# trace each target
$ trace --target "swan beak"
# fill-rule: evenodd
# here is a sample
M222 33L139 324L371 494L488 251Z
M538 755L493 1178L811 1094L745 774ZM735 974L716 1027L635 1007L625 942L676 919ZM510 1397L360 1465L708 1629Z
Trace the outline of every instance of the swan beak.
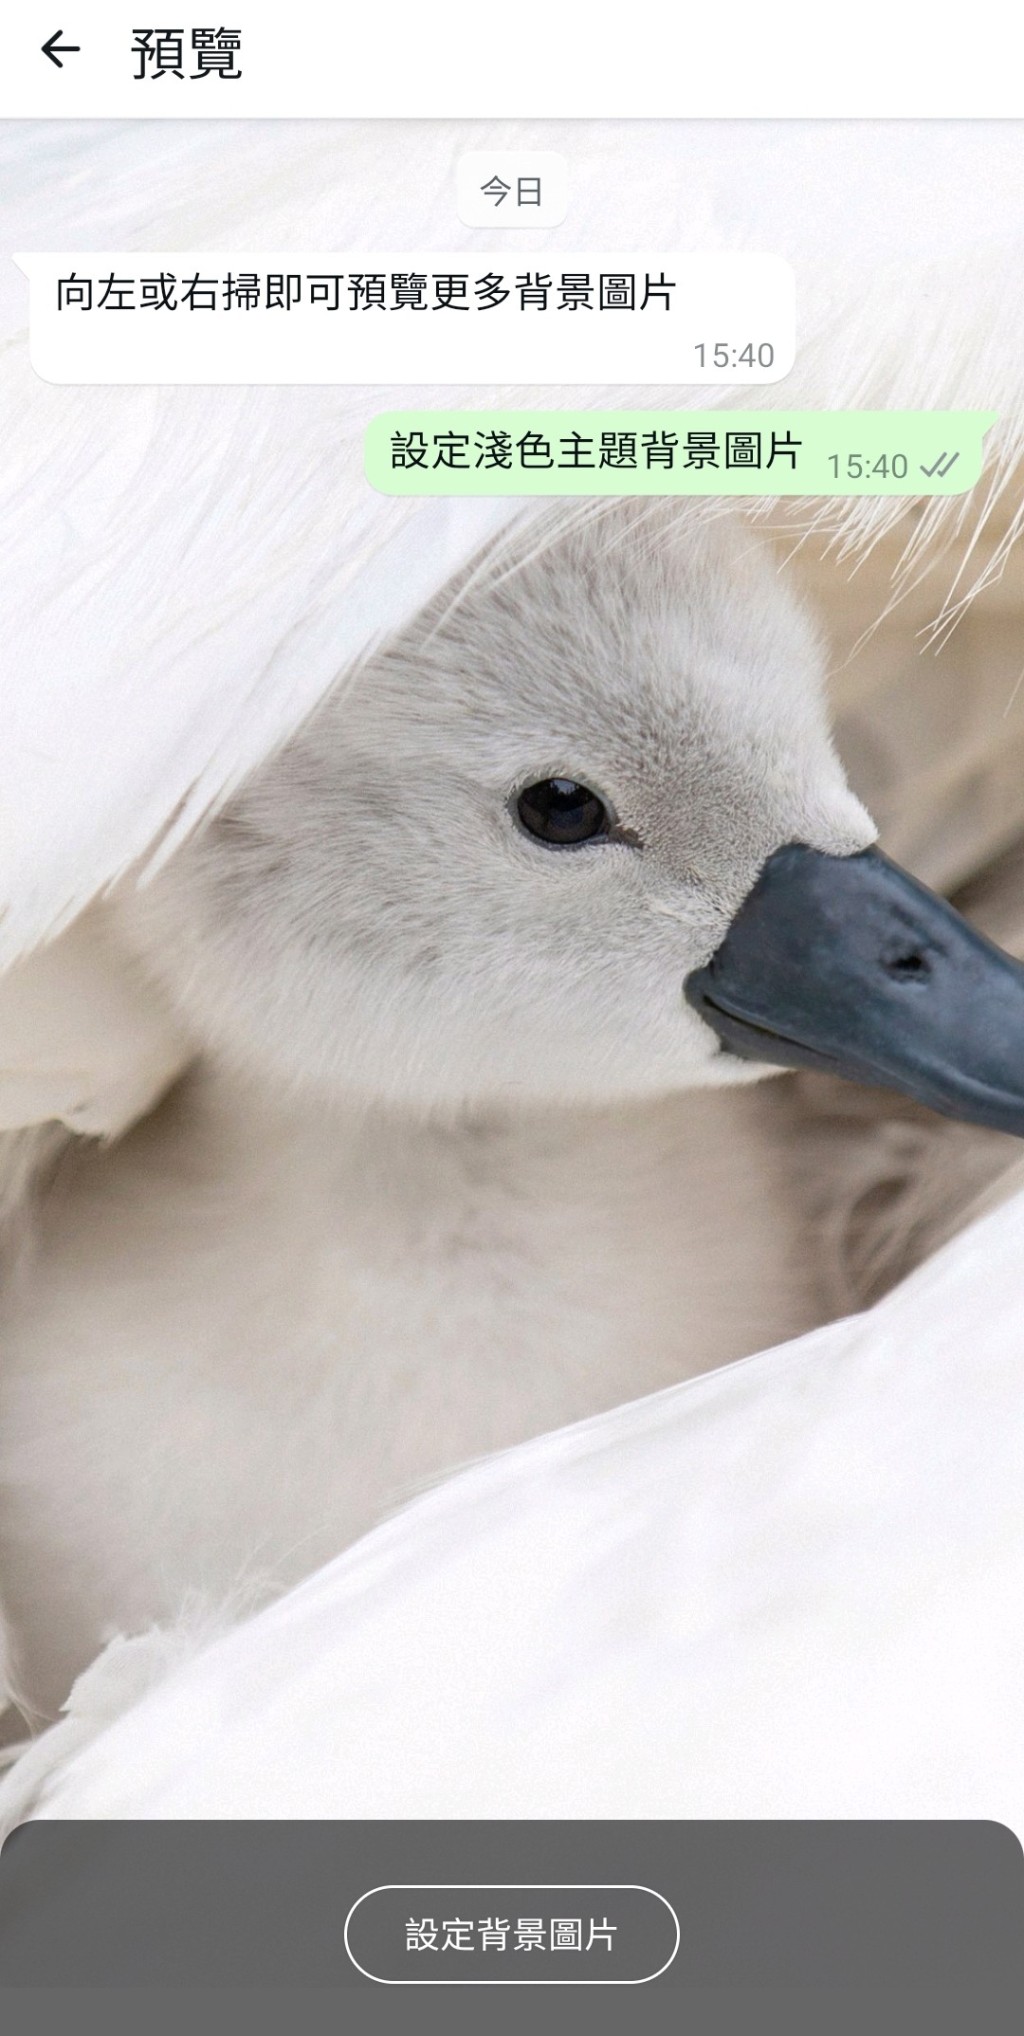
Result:
M1024 1137L1024 968L972 928L952 907L873 847L842 858L794 843L772 853L710 962L685 980L688 1002L717 1033L726 1051L746 1059L789 1067L810 1067L893 1089L950 1117Z

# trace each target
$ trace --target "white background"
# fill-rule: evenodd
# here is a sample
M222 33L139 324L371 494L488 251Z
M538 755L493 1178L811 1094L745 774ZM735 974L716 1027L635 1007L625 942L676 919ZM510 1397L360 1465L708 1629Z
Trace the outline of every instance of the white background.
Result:
M665 0L632 0L628 9L589 9L539 0L393 0L385 8L341 3L283 6L275 0L232 0L223 14L204 0L158 10L120 0L55 0L44 6L22 0L3 26L0 117L103 116L146 118L252 116L475 117L718 117L753 118L893 116L1019 117L1024 109L1024 35L1018 10L984 0L970 7L873 0L829 7L806 0L715 0L674 8ZM132 31L148 21L157 26L237 25L243 34L242 80L133 80ZM40 51L56 28L82 49L58 70Z

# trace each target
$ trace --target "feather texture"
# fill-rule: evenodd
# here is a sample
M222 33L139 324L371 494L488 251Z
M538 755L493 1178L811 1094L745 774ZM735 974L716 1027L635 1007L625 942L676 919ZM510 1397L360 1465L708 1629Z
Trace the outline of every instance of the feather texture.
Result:
M1024 1197L1019 1191L865 1315L506 1453L423 1497L267 1611L197 1649L164 1680L169 1648L156 1636L92 1669L66 1720L12 1774L0 1811L58 1817L991 1817L1024 1828L1020 1499L1022 1477L1020 1268ZM127 1715L76 1750L123 1708Z
M370 642L406 619L516 506L434 501L414 505L373 495L361 476L361 432L369 416L410 394L393 388L87 390L46 386L30 373L24 329L25 281L11 264L0 300L0 417L5 451L0 520L5 741L0 759L0 961L50 936L123 871L175 843L281 741ZM509 250L507 237L461 229L454 220L453 165L462 148L530 143L564 148L573 168L568 222L535 240L541 250L559 247L772 248L795 261L799 288L799 358L792 376L752 398L789 407L980 407L1000 411L988 481L974 498L927 507L896 576L911 579L927 542L971 530L999 500L1024 443L1024 301L1021 296L1023 128L1015 124L461 124L165 123L8 126L0 230L8 247L269 245L370 250L391 244ZM899 503L810 504L805 518L858 555L901 513ZM564 402L565 389L417 389L422 403ZM1000 560L1018 524L1014 514L1000 553L976 572L964 543L935 613L946 616ZM578 388L574 402L706 403L708 391ZM748 401L752 392L717 391L717 401Z

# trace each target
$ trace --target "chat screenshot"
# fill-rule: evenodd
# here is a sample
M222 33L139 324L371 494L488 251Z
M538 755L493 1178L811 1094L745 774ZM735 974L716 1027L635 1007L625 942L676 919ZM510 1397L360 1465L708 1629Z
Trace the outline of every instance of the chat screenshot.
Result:
M240 7L162 15L102 0L17 12L0 59L0 2020L16 2036L85 2015L110 2031L546 2030L684 2027L695 2036L1015 2028L1024 2005L1024 128L1019 41L984 0L969 38L919 7L670 17L647 0L617 19L555 9Z

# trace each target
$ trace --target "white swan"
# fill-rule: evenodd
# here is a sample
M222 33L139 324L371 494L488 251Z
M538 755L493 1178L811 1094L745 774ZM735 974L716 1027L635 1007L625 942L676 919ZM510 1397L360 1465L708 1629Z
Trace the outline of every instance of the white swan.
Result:
M10 1301L0 1476L17 1678L28 1705L50 1715L110 1627L176 1617L186 1593L268 1588L308 1571L417 1480L458 1459L710 1365L820 1318L816 1267L800 1257L802 1184L778 1134L785 1087L750 1088L681 996L682 977L710 959L766 858L797 838L829 857L861 849L872 826L844 785L823 729L810 636L775 581L726 534L685 525L684 606L665 601L667 551L635 542L580 568L588 599L572 602L570 637L599 584L612 611L585 642L589 663L558 700L566 653L537 673L526 650L560 622L550 580L513 575L503 596L519 654L509 691L505 631L467 594L434 634L367 665L343 712L322 717L135 908L122 892L116 925L154 989L134 1107L143 1107L198 1038L206 1068L118 1150L90 1157L57 1184L38 1260ZM382 396L121 391L103 405L120 419L98 465L89 455L96 412L73 392L26 391L18 348L4 360L16 478L7 556L43 540L10 587L5 643L17 662L3 875L5 957L63 923L167 829L171 845L299 720L380 622L406 619L480 538L476 510L407 511L367 500L352 474L358 423ZM973 230L964 218L943 295L943 353L913 343L912 292L885 279L846 295L839 340L833 276L810 255L821 227L788 221L790 252L803 232L805 347L787 401L913 401L922 358L932 401L997 403L1018 388L1012 268L998 252L965 282L957 264ZM581 703L592 709L596 790L617 770L667 850L664 868L627 838L608 844L612 894L587 893L591 941L514 830L508 795L573 767ZM312 771L327 807L319 840L300 827L297 892L260 885L277 912L247 920L246 882L277 823L296 821L294 770ZM401 804L359 840L376 878L361 902L346 892L330 829L376 819L392 792L390 739L401 789L421 823L431 874L414 885ZM489 653L438 719L407 686L465 627ZM688 745L662 740L685 711L717 796L698 802L706 837L678 798ZM174 508L199 494L222 505L196 551L179 530L176 585L161 577ZM328 938L299 957L310 896L349 915L343 983ZM464 849L497 855L468 939ZM615 167L591 162L586 244L597 246ZM943 249L920 206L895 240L928 265ZM332 240L363 182L346 168L322 200ZM430 135L419 135L425 189L440 218L446 170ZM124 1122L125 1082L104 1066L99 1123ZM83 1090L67 1095L67 1043L57 1042L58 1114L75 1120ZM281 202L289 235L316 232L304 197ZM732 1086L663 1103L664 1090L729 1073ZM236 215L273 231L241 175ZM883 295L890 343L863 378ZM642 144L675 152L673 192L684 190L680 134ZM987 304L1005 344L975 351ZM455 806L438 788L469 745ZM670 245L686 202L677 194L657 232ZM1008 464L1018 429L1007 400L999 456ZM623 557L646 574L617 605ZM56 492L46 462L63 444L67 486ZM670 652L697 648L681 692ZM477 1129L452 1129L458 1105L473 1101ZM299 194L311 160L291 137ZM154 241L143 202L130 239ZM423 927L432 912L444 920L442 952ZM868 504L847 516L855 532L879 512ZM467 973L480 1030L466 1023ZM440 1120L410 1132L427 1103ZM424 776L433 729L438 776ZM515 1090L515 1124L496 1121ZM571 880L582 895L588 845ZM348 767L341 802L331 763Z
M82 1156L40 1214L33 1259L5 1305L0 1393L0 1541L16 1682L29 1706L51 1715L109 1632L172 1621L196 1588L220 1600L290 1582L353 1539L425 1478L792 1334L824 1313L774 1098L744 1086L771 1061L804 1060L895 1084L975 1121L1024 1126L1014 1043L1024 1027L1024 973L967 931L954 913L866 849L874 827L846 784L826 732L816 638L741 526L627 504L502 546L375 658L144 891L126 890L112 917L201 1055L194 1076L115 1149Z

